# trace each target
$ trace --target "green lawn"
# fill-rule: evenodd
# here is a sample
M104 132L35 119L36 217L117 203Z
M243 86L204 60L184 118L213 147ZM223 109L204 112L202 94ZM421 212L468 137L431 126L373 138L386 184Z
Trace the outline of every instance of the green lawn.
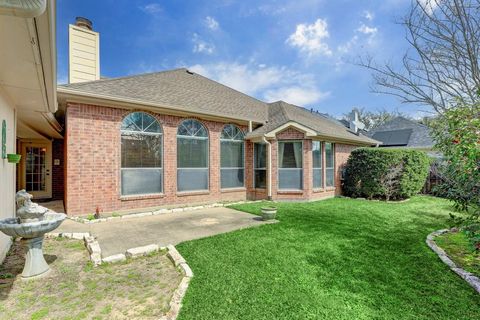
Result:
M400 203L390 203L356 200L339 198L311 203L278 203L280 223L257 227L181 244L178 248L193 270L195 275L184 299L180 319L480 319L480 296L461 279L448 269L425 244L425 238L431 231L448 227L448 212L451 208L447 201L430 197L415 197L411 201ZM235 206L236 209L259 214L262 203Z
M480 253L475 250L467 237L464 232L458 231L460 232L449 232L435 238L437 245L444 249L448 255L457 265L470 272L480 276Z

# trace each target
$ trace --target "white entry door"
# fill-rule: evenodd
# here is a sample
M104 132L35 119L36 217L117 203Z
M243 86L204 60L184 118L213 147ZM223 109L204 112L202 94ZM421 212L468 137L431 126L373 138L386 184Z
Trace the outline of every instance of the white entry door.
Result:
M52 178L51 174L52 168L51 157L52 159L51 142L49 141L47 142L22 142L23 174L23 188L25 188L27 192L31 193L35 199L48 198L52 198L51 184L52 186Z

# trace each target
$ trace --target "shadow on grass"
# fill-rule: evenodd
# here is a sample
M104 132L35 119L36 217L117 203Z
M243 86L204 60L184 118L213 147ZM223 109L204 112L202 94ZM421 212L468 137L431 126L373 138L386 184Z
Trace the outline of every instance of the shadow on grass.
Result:
M14 285L15 281L22 281L20 277L24 267L25 262L25 258L27 250L21 241L14 241L2 265L0 265L0 300L6 300L8 297ZM46 261L49 265L57 259L56 255L45 254L44 257Z

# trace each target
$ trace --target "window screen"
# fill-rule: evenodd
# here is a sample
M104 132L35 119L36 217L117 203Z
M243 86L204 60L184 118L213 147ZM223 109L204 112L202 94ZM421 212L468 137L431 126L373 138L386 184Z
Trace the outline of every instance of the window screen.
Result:
M209 144L207 130L198 120L189 119L182 122L179 126L177 132L177 191L187 191L208 190L208 168Z
M281 142L278 143L278 160L279 158L278 167L279 167L278 180L279 189L295 190L299 190L303 189L303 166L302 143L298 141L292 142Z
M161 127L157 120L152 116L143 112L135 112L126 116L122 122L121 129L121 195L128 195L161 193L163 184L162 153L162 132Z
M335 165L334 160L335 162L335 145L332 143L325 143L325 150L326 172L326 186L329 187L334 187L335 185L334 167Z
M313 159L312 163L313 171L313 188L323 188L323 180L322 159L322 143L319 141L313 141L312 144L312 155Z
M254 145L254 188L266 188L266 144L256 143Z
M244 134L239 128L231 124L224 125L220 140L221 146L220 154L221 160L221 188L238 188L244 186Z

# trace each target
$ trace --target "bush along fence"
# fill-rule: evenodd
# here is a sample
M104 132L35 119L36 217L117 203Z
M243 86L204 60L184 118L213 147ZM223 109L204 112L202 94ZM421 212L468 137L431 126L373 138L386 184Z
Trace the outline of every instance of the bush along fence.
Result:
M371 199L400 200L406 199L420 192L425 183L429 170L431 160L424 152L415 150L403 149L359 148L352 152L346 164L345 171L344 191L347 196L354 197L359 197Z

